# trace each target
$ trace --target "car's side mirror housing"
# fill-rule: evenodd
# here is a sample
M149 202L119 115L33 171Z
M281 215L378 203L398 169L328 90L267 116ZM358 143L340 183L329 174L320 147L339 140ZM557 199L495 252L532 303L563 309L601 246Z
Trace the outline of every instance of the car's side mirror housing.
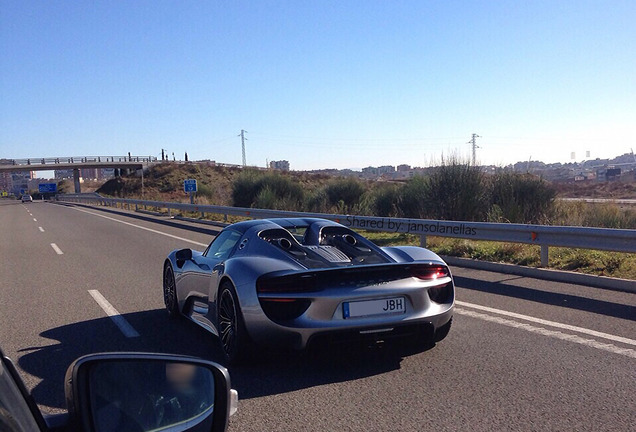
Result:
M174 355L135 353L110 353L84 356L74 362L66 372L65 389L71 429L90 432L170 430L170 431L219 432L226 430L229 416L235 411L238 398L235 390L231 390L228 370L214 362Z
M178 262L183 262L188 261L192 259L192 250L190 249L180 249L182 250L178 250L175 254L175 257Z

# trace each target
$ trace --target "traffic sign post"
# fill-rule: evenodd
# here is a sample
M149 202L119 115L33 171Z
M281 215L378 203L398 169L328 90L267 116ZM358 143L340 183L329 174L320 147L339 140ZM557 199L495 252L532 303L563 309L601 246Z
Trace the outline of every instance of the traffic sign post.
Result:
M197 191L197 180L195 179L187 179L185 180L184 181L184 190L185 192L190 194L190 203L194 205L194 195Z

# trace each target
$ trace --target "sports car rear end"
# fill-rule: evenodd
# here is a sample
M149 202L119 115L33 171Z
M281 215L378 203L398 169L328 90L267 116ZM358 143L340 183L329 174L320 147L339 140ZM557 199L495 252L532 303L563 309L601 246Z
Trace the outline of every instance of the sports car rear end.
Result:
M384 339L401 336L408 337L427 335L433 338L436 331L444 331L444 325L450 325L454 302L454 287L449 269L442 261L371 265L292 273L276 272L262 275L256 282L256 291L264 319L248 322L248 331L255 340L265 340L301 349L317 340Z

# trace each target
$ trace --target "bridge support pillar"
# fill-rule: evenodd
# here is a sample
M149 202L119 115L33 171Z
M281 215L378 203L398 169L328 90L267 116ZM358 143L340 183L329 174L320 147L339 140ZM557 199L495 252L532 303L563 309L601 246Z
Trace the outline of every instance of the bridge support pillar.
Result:
M74 168L76 169L73 169L73 173L74 185L75 193L81 193L80 176L80 172L78 168Z
M426 248L427 244L427 239L426 235L420 235L420 247L425 248Z

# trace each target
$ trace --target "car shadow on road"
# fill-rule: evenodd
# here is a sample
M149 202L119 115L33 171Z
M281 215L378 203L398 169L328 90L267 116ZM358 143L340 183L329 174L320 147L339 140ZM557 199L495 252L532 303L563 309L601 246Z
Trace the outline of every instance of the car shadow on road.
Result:
M233 387L237 389L241 399L249 399L289 392L322 385L356 380L400 369L402 360L407 356L422 352L430 347L415 351L406 349L392 343L366 346L362 344L326 347L320 351L312 350L300 353L269 352L259 356L257 361L230 368Z
M457 287L472 290L521 299L551 305L573 309L634 321L636 321L636 307L627 305L573 295L528 288L497 282L490 282L459 276L454 276L454 280Z
M192 356L223 363L217 338L195 324L183 319L171 319L163 309L121 315L139 332L140 337L126 338L108 317L78 322L58 327L43 332L39 335L51 342L39 346L22 348L18 353L17 365L25 372L41 381L33 387L34 380L27 375L25 381L37 403L46 411L52 412L66 408L64 396L64 377L67 369L75 359L87 354L105 352L158 352ZM397 349L392 345L379 345L372 348L366 346L344 347L299 353L267 352L259 351L258 357L245 365L230 368L233 387L238 389L242 399L258 397L292 391L314 386L358 379L398 369L403 358L415 352L404 349ZM422 352L425 348L414 351Z

